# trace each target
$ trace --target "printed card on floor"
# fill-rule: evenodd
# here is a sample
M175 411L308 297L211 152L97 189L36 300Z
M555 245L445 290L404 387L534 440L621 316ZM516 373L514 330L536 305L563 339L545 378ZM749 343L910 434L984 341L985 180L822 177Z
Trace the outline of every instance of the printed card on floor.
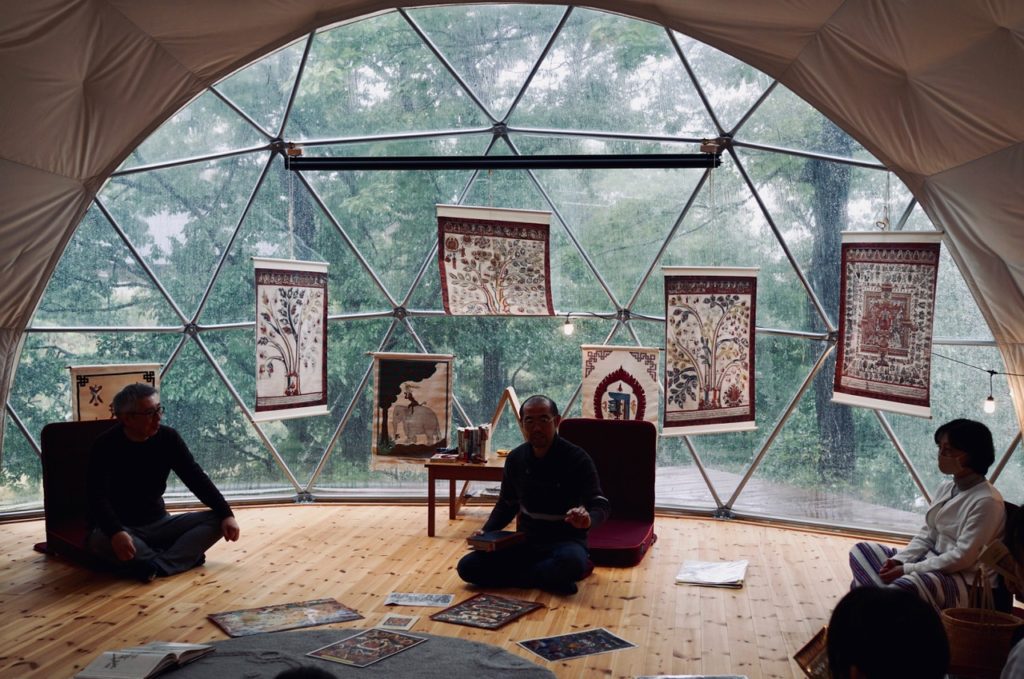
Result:
M376 627L382 629L387 629L405 631L410 630L418 620L420 616L415 616L395 614L388 614L383 617L381 621Z
M432 620L487 629L496 629L532 611L542 607L540 603L507 597L481 593L463 601L456 605L430 616Z
M384 605L424 606L425 607L446 607L451 606L454 599L455 594L425 593L413 593L391 592L384 601Z
M361 619L364 616L332 599L327 598L302 602L297 602L211 614L207 617L231 637L245 636L259 633L279 631Z
M631 648L635 648L635 644L620 638L603 628L598 628L569 634L540 638L517 642L522 647L534 653L551 662Z
M309 656L360 668L368 666L426 641L427 639L384 629L370 629L308 653Z

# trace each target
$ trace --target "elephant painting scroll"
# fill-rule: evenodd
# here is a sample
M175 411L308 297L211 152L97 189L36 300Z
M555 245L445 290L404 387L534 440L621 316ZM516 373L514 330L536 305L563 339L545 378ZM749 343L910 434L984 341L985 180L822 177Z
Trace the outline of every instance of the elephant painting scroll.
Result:
M408 405L398 404L392 408L391 423L393 427L393 440L413 444L420 443L420 436L424 437L422 443L434 445L442 438L437 416L428 406L421 404L412 404Z
M393 469L404 466L421 470L424 461L449 444L451 415L452 356L443 355L375 353L375 378L373 436L371 466L373 470Z

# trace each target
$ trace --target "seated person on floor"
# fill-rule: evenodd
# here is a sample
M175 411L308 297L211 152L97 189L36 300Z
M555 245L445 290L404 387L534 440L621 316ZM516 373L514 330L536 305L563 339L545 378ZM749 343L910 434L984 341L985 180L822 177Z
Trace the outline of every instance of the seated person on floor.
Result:
M899 550L869 542L858 543L850 552L850 564L853 576L852 586L890 586L912 591L938 609L968 606L968 591L979 571L979 556L985 545L1002 538L1005 521L1005 509L1002 496L984 476L994 460L994 451L991 433L983 423L965 419L956 419L940 426L934 436L938 449L937 462L940 472L953 477L939 485L925 516L925 524L905 548Z
M114 398L112 404L118 423L97 438L90 457L87 485L90 526L88 545L91 554L146 583L158 576L172 575L203 564L206 550L222 537L230 541L238 540L240 529L227 502L195 460L179 434L172 428L161 425L162 407L155 389L147 384L133 384L122 389ZM210 510L168 515L162 497L171 470Z
M892 678L941 679L946 676L950 655L946 632L936 610L910 592L894 588L859 588L848 593L839 601L830 618L826 641L829 666L833 679L887 679Z
M514 449L506 459L499 498L481 532L504 529L518 514L519 529L528 535L525 542L503 550L492 552L474 551L463 557L456 568L463 580L479 586L537 588L562 594L574 594L577 590L576 582L586 575L590 566L587 545L587 531L602 522L609 514L609 502L603 495L595 466L589 455L581 448L558 436L557 429L560 419L556 405L549 397L537 395L527 399L521 406L520 415L528 441Z

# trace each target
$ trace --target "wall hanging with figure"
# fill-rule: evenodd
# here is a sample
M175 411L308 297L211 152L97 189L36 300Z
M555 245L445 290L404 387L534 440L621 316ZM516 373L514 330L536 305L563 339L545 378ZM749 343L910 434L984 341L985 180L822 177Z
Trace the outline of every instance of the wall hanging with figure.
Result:
M452 401L452 380L454 355L374 353L374 406L371 468L375 470L410 464L419 467L440 448L448 448Z
M327 337L326 333L328 272L326 263L253 257L256 300L256 398L254 418L259 421L327 414Z
M940 250L941 234L912 232L843 232L840 290L839 332L833 402L879 409L930 418L930 374L935 296Z
M550 282L549 237L551 213L542 211L460 206L437 205L438 249L443 306L448 315L554 316Z
M659 410L658 366L660 349L630 346L581 345L583 365L582 398L582 416L588 418L630 420L646 420L657 426Z
M757 280L758 268L678 267L663 267L666 307L664 436L755 430L754 345Z
M114 419L110 404L114 395L127 385L137 383L145 383L159 390L161 364L157 363L143 364L80 366L69 366L71 381L71 419L75 421Z

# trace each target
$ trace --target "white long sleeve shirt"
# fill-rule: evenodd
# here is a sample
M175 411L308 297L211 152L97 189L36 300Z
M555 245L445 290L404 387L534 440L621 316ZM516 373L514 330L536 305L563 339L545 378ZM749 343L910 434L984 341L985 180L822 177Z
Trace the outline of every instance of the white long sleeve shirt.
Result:
M963 572L968 582L972 582L978 567L978 558L983 548L991 542L1002 538L1005 526L1005 508L1002 496L986 478L979 483L954 495L956 485L953 480L942 482L936 491L934 502L927 511L924 526L905 548L896 553L892 558L903 563L905 573L940 571L947 573Z

